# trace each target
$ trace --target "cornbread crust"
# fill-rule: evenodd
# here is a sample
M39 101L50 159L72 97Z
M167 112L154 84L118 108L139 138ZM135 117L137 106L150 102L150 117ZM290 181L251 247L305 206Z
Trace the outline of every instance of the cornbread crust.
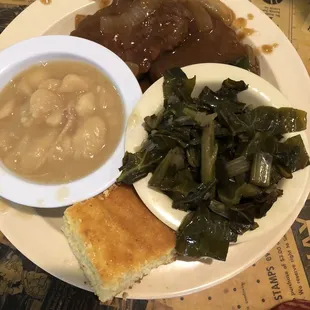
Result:
M96 293L100 298L99 286L106 288L113 287L113 293L116 294L131 285L153 268L172 261L174 257L175 233L155 217L146 207L131 187L121 186L114 186L102 195L74 205L66 210L64 218L65 222L64 232L86 275L94 287ZM105 301L107 296L101 296L100 300ZM82 258L87 255L87 262Z

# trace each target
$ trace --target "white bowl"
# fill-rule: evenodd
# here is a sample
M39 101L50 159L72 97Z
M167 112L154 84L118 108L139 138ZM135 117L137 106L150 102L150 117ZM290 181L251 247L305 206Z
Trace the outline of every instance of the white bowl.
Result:
M243 80L250 86L247 90L238 95L239 101L254 105L271 105L277 107L284 107L291 106L287 99L275 88L270 84L260 77L246 70L227 65L219 64L198 64L182 68L189 78L196 76L196 86L193 93L194 96L200 93L204 85L208 85L211 89L216 90L220 87L223 81L228 77L235 80ZM238 242L243 242L255 238L279 225L285 221L295 209L296 205L300 198L310 187L310 168L308 167L303 170L297 172L293 174L293 179L289 180L281 180L278 186L284 190L284 194L273 206L264 218L256 220L260 227L255 230L248 232L238 238ZM147 138L147 134L142 125L144 118L157 112L163 107L163 89L162 91L163 78L152 85L144 94L136 106L129 120L126 135L126 150L130 152L135 152L142 142ZM163 193L154 190L148 187L148 182L152 174L148 176L134 184L135 189L142 200L152 213L172 229L176 231L187 212L173 209L171 199ZM309 155L310 153L307 139L305 133L300 133Z
M135 77L129 68L119 57L109 50L96 43L81 38L66 36L44 36L27 40L12 46L0 53L0 87L2 88L14 77L19 73L29 67L42 61L61 60L79 60L94 65L106 75L110 79L117 89L122 99L124 110L125 120L126 122L142 93L139 85ZM16 203L34 207L49 208L66 206L76 202L81 201L96 195L106 189L114 183L119 174L118 169L121 165L124 152L124 128L119 144L109 159L100 167L92 173L80 179L69 183L58 185L46 185L36 184L20 178L13 174L0 163L0 196Z

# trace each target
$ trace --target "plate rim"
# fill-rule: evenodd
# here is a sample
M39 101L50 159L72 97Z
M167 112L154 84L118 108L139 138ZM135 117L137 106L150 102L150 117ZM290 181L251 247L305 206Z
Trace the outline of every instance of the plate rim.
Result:
M209 283L202 284L188 289L180 289L176 291L154 292L143 292L138 293L137 290L133 290L133 294L128 290L130 298L137 299L168 298L175 297L200 291L204 289L218 284L231 278L245 269L258 260L277 243L279 239L283 236L293 223L299 212L296 211L285 223L281 228L272 230L274 231L273 239L265 236L259 237L263 245L260 250L245 263L224 276ZM246 15L249 11L264 21L268 25L273 25L269 31L272 31L289 47L289 52L294 58L295 73L298 69L298 77L304 85L307 78L307 89L306 91L308 98L310 93L310 83L309 76L297 52L282 32L260 10L251 3L243 0L225 0L226 3L234 9L239 5L237 15L242 14ZM17 28L18 23L24 22L33 15L37 15L36 10L44 10L40 3L36 1L19 15L6 29L0 36L0 46L12 45L8 43L14 40L11 29ZM55 14L56 7L62 8L63 17L71 12L78 10L78 8L72 9L73 6L80 8L89 5L87 0L75 0L73 5L70 0L54 0L52 4L57 6L52 10ZM3 229L4 225L4 220L7 216L6 213L10 211L2 209L0 204L0 228L3 232L13 244L21 243L20 250L26 257L32 258L31 249L34 247L30 245L30 253L29 249L25 251L24 245L20 242L14 242L16 241L9 229ZM36 265L50 273L51 266L45 266L46 262L42 263L32 259ZM58 274L51 274L73 285L89 290L87 286L67 281ZM301 209L304 204L302 198L298 203ZM31 36L40 35L37 28ZM47 30L50 26L49 24L46 28L42 27L41 32ZM23 32L25 38L29 38L29 33ZM285 90L284 95L288 96L291 94ZM45 10L40 14L46 18ZM11 212L16 209L10 207ZM159 273L164 268L160 267ZM52 6L44 6L50 9ZM310 133L307 131L308 139ZM263 59L267 57L263 56ZM141 287L139 284L137 287Z

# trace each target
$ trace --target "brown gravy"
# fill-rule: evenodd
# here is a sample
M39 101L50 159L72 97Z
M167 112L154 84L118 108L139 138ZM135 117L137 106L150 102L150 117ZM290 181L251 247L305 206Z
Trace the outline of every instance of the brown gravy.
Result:
M124 123L123 105L120 96L111 82L101 72L91 65L82 62L64 61L54 61L35 66L21 73L10 82L0 93L0 159L9 170L24 178L41 183L63 183L77 179L87 175L103 164L111 155L114 151L122 134Z
M111 5L88 16L78 23L76 29L72 31L71 35L84 38L101 44L115 53L127 63L133 64L138 68L136 76L143 90L147 89L150 85L163 75L165 71L173 67L181 67L198 63L214 62L219 63L235 63L246 57L251 60L249 70L257 74L260 74L259 62L250 46L242 44L240 39L255 32L254 29L246 28L247 18L240 18L235 20L236 25L227 26L220 17L210 13L210 18L212 22L212 30L201 31L196 22L195 16L185 1L173 0L158 1L159 5L152 14L146 14L142 22L135 23L128 32L113 27L106 24L106 29L101 27L102 18L106 21L119 15L129 12L131 7L140 1L136 0L114 0ZM235 30L241 30L246 29L238 36Z
M237 33L237 36L239 40L242 40L247 37L250 36L256 32L255 29L251 28L243 28L242 30Z
M175 67L181 67L197 63L229 63L239 58L246 56L246 51L244 46L240 43L234 30L225 25L220 19L212 18L214 26L213 32L201 32L197 31L195 24L191 24L190 35L184 43L172 52L167 52L159 56L157 60L151 65L150 74L151 80L154 81L161 77L166 70Z
M261 49L262 53L267 54L271 54L274 50L274 49L278 47L278 44L276 43L272 44L265 44L261 46Z
M99 0L98 3L100 8L104 8L108 6L109 4L110 6L110 4L113 0L112 1L108 0Z
M233 21L233 26L237 29L242 29L246 27L247 25L247 19L246 19L242 17L235 19L234 23Z
M171 0L163 1L153 14L146 17L144 21L134 27L130 33L126 35L120 32L108 32L100 31L100 19L109 16L117 15L123 12L127 12L130 4L135 2L131 0L119 0L112 3L120 3L114 7L112 5L104 9L98 11L93 15L89 15L79 23L71 35L81 37L98 43L113 51L126 62L139 65L139 72L138 79L143 81L143 88L145 89L149 83L154 81L161 77L164 71L174 66L182 67L188 65L199 63L215 62L220 63L231 63L247 56L247 50L243 44L241 44L234 30L229 27L219 18L211 15L213 27L212 31L199 31L192 14L183 1ZM237 23L241 27L245 27L248 20L244 19L237 19Z
M75 28L77 28L82 21L87 17L87 15L79 14L78 13L75 17Z
M234 21L233 26L236 30L237 32L237 36L239 40L242 40L247 37L252 35L252 34L256 32L255 29L247 27L247 23L251 18L252 16L254 19L254 16L250 14L248 14L248 20L242 17L238 18Z
M52 0L40 0L41 3L47 5L52 3Z
M188 35L188 25L191 19L190 13L180 1L175 0L167 1L163 1L158 9L152 14L145 17L145 20L137 24L127 33L125 28L122 30L116 30L110 33L102 31L100 27L102 18L109 16L114 16L127 11L133 1L127 0L117 1L121 4L115 7L112 5L98 11L94 15L90 15L78 23L78 27L70 35L81 37L99 43L115 53L126 62L130 62L139 66L139 73L143 74L149 71L152 62L162 53L168 50L172 50L184 41Z

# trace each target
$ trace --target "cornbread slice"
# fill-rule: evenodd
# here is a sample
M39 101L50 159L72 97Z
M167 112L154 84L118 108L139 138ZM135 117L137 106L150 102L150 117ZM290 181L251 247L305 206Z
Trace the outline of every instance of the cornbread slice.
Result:
M107 192L84 202L78 203L66 209L64 216L64 233L85 274L102 303L109 300L119 293L131 286L154 268L174 261L175 233L156 218L145 206L131 187L121 186L115 186Z

